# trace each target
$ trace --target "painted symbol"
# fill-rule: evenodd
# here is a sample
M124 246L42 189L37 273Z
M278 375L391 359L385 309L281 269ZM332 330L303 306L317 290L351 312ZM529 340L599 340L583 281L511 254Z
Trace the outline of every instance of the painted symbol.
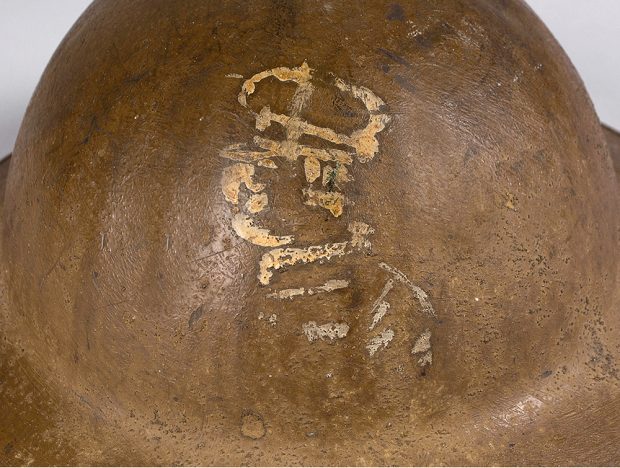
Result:
M365 125L348 133L312 124L302 117L302 113L312 98L315 88L313 81L314 71L305 61L300 67L278 67L258 73L244 80L237 98L240 105L253 115L258 134L249 142L231 144L220 151L219 156L232 163L222 171L221 190L233 213L231 225L236 235L250 243L265 249L258 263L258 283L267 288L276 273L280 274L288 268L323 263L371 249L370 236L376 231L361 220L348 222L349 237L320 245L297 245L294 234L272 232L261 224L259 215L269 208L270 197L268 185L257 179L257 167L277 171L279 162L302 160L305 180L300 192L304 205L327 210L334 219L340 218L350 203L346 195L346 187L353 179L350 169L355 162L368 163L379 153L378 135L389 125L391 118L387 113L384 101L368 88L347 83L338 77L332 77L331 83L337 90L360 102L366 110L367 120ZM248 98L254 94L258 85L267 78L294 83L296 88L287 114L274 113L267 104L256 113L248 104ZM388 294L395 284L405 285L418 301L426 314L435 315L427 295L422 289L410 282L404 274L382 262L379 267L391 275L371 311L372 322L368 332L373 332L389 309ZM328 294L351 287L349 281L341 278L333 278L320 285L306 285L268 292L267 297L274 300L291 300L319 294ZM351 327L343 320L339 322L318 323L313 320L302 325L303 333L310 342L345 339ZM367 348L370 356L385 348L394 337L394 330L387 329L369 339ZM429 336L421 335L413 346L413 354L420 355L419 365L428 365L432 360ZM274 123L284 128L284 139L280 141L263 136ZM305 137L318 139L329 145L311 145L303 142ZM230 78L244 78L240 75L229 74ZM242 193L245 203L240 202Z

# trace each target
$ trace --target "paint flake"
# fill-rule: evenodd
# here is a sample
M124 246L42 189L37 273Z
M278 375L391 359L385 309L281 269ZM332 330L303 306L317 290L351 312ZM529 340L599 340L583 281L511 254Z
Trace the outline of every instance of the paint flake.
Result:
M349 330L349 325L343 322L338 323L334 322L330 322L320 325L313 321L311 321L302 325L302 331L310 342L318 340L332 340L345 338Z

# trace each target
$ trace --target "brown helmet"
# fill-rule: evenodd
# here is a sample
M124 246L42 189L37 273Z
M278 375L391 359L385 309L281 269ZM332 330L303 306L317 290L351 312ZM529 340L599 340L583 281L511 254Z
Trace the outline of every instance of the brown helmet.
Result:
M620 464L620 195L604 134L580 78L548 31L521 0L313 1L98 0L83 14L54 55L30 103L11 159L2 211L2 266L0 459L6 464L206 464L235 465Z

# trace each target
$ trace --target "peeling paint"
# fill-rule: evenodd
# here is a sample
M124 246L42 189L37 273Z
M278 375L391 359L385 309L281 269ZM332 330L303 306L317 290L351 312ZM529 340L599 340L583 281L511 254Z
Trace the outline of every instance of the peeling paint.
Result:
M356 249L360 249L364 248L368 249L371 248L371 243L367 238L372 234L374 234L375 230L367 224L359 221L356 221L349 224L348 229L352 234L351 243L352 248Z
M271 169L277 169L278 167L274 161L270 159L262 159L257 162L257 165L263 167Z
M320 286L308 288L307 291L305 287L287 289L268 294L267 297L277 299L291 299L298 296L309 295L313 295L326 292L330 292L348 287L350 281L332 279Z
M388 329L384 331L379 335L371 339L369 343L366 347L368 350L371 357L380 349L385 348L394 337L394 332L392 329Z
M354 131L351 137L350 145L354 147L361 162L366 162L372 159L378 151L379 144L376 135L384 129L390 121L389 115L380 112L385 106L384 101L367 88L361 86L357 86L345 83L342 79L336 78L335 83L340 90L350 92L353 96L362 101L370 112L369 122L365 128L360 130Z
M349 325L343 322L335 323L337 322L330 322L320 325L313 321L311 321L302 325L302 331L310 342L318 340L332 340L345 338L349 330Z
M427 328L417 339L412 349L412 354L423 354L418 360L418 365L424 366L432 364L431 337L431 331Z
M265 285L269 283L270 279L273 275L272 270L278 270L284 267L299 264L304 264L311 263L322 260L329 260L335 257L340 257L354 250L364 247L370 247L370 243L367 239L368 235L372 234L374 230L364 223L358 222L354 222L349 225L349 230L352 235L351 241L325 244L303 248L281 248L273 249L263 255L259 263L259 273L258 278L261 284Z
M344 164L336 163L336 167L326 166L323 171L322 181L322 185L330 189L334 186L340 189L342 189L346 183L350 182L352 178L349 174L347 168Z
M246 186L251 192L258 193L265 189L265 185L260 183L256 183L253 179L255 168L249 164L234 164L223 169L221 181L222 190L227 201L237 206L240 189L242 184Z
M381 301L378 305L375 314L374 314L372 323L368 329L373 330L375 327L386 314L388 311L390 307L389 303L385 301Z
M266 193L261 193L257 194L252 194L249 198L245 205L247 211L254 214L263 211L268 205L268 197Z
M385 263L382 262L378 265L383 269L391 273L395 279L404 284L410 289L419 302L424 312L431 317L436 317L436 314L426 292L411 282L403 272Z
M302 189L306 199L304 203L309 206L317 206L329 210L333 216L338 217L342 214L345 202L345 198L343 194L339 192L327 192L320 190L314 190L310 188Z
M332 292L332 291L345 288L349 286L349 280L330 279L325 283L323 285L308 289L308 294L312 295L324 292Z
M272 270L278 270L284 267L300 264L312 263L321 260L329 260L334 257L345 256L349 242L341 242L339 243L332 243L304 248L280 248L271 250L263 255L259 263L259 273L258 278L261 284L265 285L270 283L270 279L273 275Z
M306 292L305 288L301 287L302 288L292 288L274 292L267 295L268 298L283 299L291 299L297 296L303 296Z
M423 353L431 349L431 345L430 341L431 337L431 332L427 329L418 337L412 349L413 354Z
M418 359L418 364L423 367L432 364L432 351L427 351L423 356Z
M300 67L291 68L283 67L278 67L258 73L254 75L243 83L241 91L238 96L238 101L242 106L247 107L247 97L255 92L256 84L266 78L270 77L274 77L281 81L294 81L298 83L303 83L308 82L311 78L312 70L305 61L304 61Z
M307 157L304 162L304 168L306 180L307 182L312 183L320 177L321 173L321 167L320 162L317 158L313 157Z
M372 331L375 327L387 312L390 306L385 299L388 293L393 289L394 283L393 279L389 279L384 286L380 295L375 301L371 309L371 314L373 314L373 321L370 327ZM382 303L387 305L383 307L386 310L380 310L382 307Z
M253 244L265 247L275 247L289 244L294 241L294 236L277 236L273 235L266 229L255 226L253 219L242 213L238 213L233 217L232 226L237 235L242 238Z

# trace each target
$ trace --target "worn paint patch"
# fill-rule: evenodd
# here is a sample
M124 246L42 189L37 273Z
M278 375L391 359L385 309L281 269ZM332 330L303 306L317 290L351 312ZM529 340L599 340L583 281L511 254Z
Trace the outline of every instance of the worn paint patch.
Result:
M317 294L325 292L331 292L336 290L345 288L349 286L349 281L347 280L335 279L331 279L326 282L323 285L308 289L308 294L311 295Z
M326 292L330 292L348 287L350 281L332 279L320 286L312 287L307 289L303 287L287 289L268 294L267 297L277 299L293 299L294 297L306 295L313 295Z
M273 77L281 81L293 81L299 83L306 83L310 81L312 74L312 70L305 61L304 61L300 67L291 68L285 67L278 67L258 73L254 75L243 83L241 91L238 96L238 101L242 106L247 107L247 97L255 92L256 84L266 78Z
M386 347L394 337L394 331L391 329L387 329L377 336L371 339L369 343L366 348L372 357L378 350Z
M343 322L335 323L337 322L331 322L320 325L313 321L311 321L302 325L302 331L310 342L318 340L333 340L345 338L349 330L349 325Z
M247 189L255 193L261 192L265 189L265 185L254 181L253 178L255 172L254 165L238 163L227 167L223 169L221 180L222 191L227 201L235 205L238 204L239 193L242 185L245 185Z
M314 190L310 188L302 189L306 199L304 203L309 206L318 206L327 210L335 217L339 217L342 213L345 202L345 198L343 194L339 192L328 192L320 190Z
M381 301L377 306L376 311L373 316L373 320L369 328L372 331L376 326L386 314L390 308L390 304L386 301Z
M429 352L424 353L424 355L418 359L418 364L423 367L432 364L432 357L433 359L432 351L427 351Z
M364 248L369 249L372 245L368 238L370 235L374 234L375 230L367 224L359 221L355 221L349 224L348 229L352 236L350 243L352 248L356 249L360 249Z
M274 161L270 159L262 159L257 162L257 165L263 167L271 169L277 169L278 167Z
M396 280L404 284L409 288L420 304L424 312L431 317L436 317L436 314L432 305L426 292L411 282L403 272L385 263L381 262L379 266L386 271L390 272Z
M349 225L349 230L352 236L350 241L345 242L331 243L303 248L281 248L273 249L263 255L259 263L259 273L258 278L261 284L265 285L270 283L270 279L273 275L272 271L281 269L288 266L311 263L322 260L329 260L335 257L341 257L352 251L365 247L370 247L370 243L366 238L375 231L364 223L358 222L354 222Z
M292 288L274 292L267 295L268 298L281 299L291 299L297 296L303 296L306 292L305 288L301 287L302 288Z
M287 266L310 263L322 260L329 260L334 257L345 256L349 242L341 242L339 243L332 243L304 248L280 248L271 250L263 255L259 263L259 273L258 278L261 284L265 285L270 283L270 279L273 275L272 271L281 269Z
M254 214L263 211L268 205L268 197L266 193L260 193L256 194L252 194L249 198L245 205L247 211Z
M255 245L266 247L275 247L289 244L294 241L294 236L280 236L272 235L269 230L262 228L256 226L254 220L248 216L242 213L238 213L233 217L232 226L236 234L240 237Z
M430 341L431 337L431 332L427 329L418 337L412 349L413 354L423 353L431 349L431 345Z
M317 158L311 157L307 157L304 162L304 170L307 183L312 183L320 177L321 173L321 166L320 162Z
M531 421L536 417L539 411L543 407L543 402L537 398L529 394L528 396L514 405L507 411L494 418L504 427L508 427L512 425Z
M417 339L412 349L412 354L417 355L421 355L418 360L418 365L424 366L432 364L431 337L431 331L427 328Z
M322 185L328 188L328 190L332 190L335 188L342 189L346 183L350 182L352 178L349 174L346 166L340 163L336 163L336 167L326 166L323 171L322 181Z
M388 293L393 289L394 285L394 281L391 279L389 279L384 286L379 297L375 301L371 309L371 313L373 316L373 320L369 330L373 330L387 312L390 306L390 305L385 299Z

